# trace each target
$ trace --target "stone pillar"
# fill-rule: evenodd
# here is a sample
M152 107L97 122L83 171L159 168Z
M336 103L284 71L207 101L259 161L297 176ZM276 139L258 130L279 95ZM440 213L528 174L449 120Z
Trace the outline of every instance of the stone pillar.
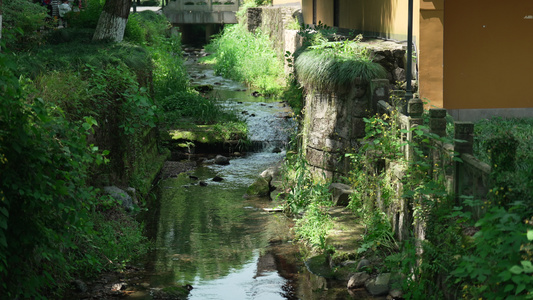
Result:
M211 38L215 31L215 24L206 24L205 27L205 38L206 42L210 42Z
M414 98L409 101L407 107L407 112L409 116L409 129L407 138L409 142L418 143L413 136L413 132L412 128L419 125L423 125L423 121L422 116L424 110L423 106L423 102L418 98ZM412 147L412 145L408 145L407 158L408 160L415 159Z
M446 109L430 109L429 111L430 121L429 119L429 124L431 132L436 134L441 137L445 136L446 134L446 116L447 112Z
M262 8L260 7L252 7L247 9L247 27L249 32L255 32L256 29L262 25Z
M377 113L377 105L380 100L382 100L386 102L389 102L390 98L389 83L388 79L375 79L371 81L371 92L372 90L371 99L371 113L373 114Z
M455 148L454 146L455 151L461 154L465 153L469 154L473 154L473 144L474 124L471 122L461 122L457 121L455 124L455 140L463 140L460 142L455 142Z
M471 122L463 122L455 121L455 131L454 138L462 141L454 141L454 149L459 157L461 157L461 154L473 154L473 142L474 124ZM463 194L464 187L471 184L471 178L466 174L465 169L460 162L456 162L454 170L455 170L455 176L453 184L456 197L456 204L460 205L458 197Z

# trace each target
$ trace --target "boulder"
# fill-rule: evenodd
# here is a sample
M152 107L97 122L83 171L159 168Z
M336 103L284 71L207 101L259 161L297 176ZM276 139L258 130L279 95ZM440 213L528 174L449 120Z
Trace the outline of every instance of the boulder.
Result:
M219 182L223 181L224 180L223 178L219 176L216 176L212 178L212 181Z
M226 157L221 155L217 155L215 158L215 164L220 165L227 165L231 162L229 162L229 158Z
M349 280L347 286L348 289L352 289L362 287L364 286L366 281L370 278L370 275L368 273L364 272L359 272L354 274L349 278Z
M260 197L269 196L270 192L270 186L269 181L262 177L258 177L254 183L248 187L248 188L246 192L246 196L256 196Z
M390 291L388 296L387 299L403 299L403 292L400 290L398 289L394 289Z
M269 182L270 183L273 179L281 177L280 176L280 170L281 162L277 163L277 164L270 167L262 172L261 172L259 176L263 178Z
M353 192L353 191L350 186L340 183L332 183L329 187L329 189L330 193L331 191L333 204L337 206L342 206L346 207L349 204L350 200L350 196Z
M367 281L366 280L365 287L368 292L374 296L383 296L388 294L390 289L390 283L391 273L381 273L383 274L378 274L377 277L371 279Z
M371 265L371 263L368 259L364 259L364 258L360 260L356 268L357 271L361 271L364 268Z
M126 211L130 211L133 210L133 200L131 196L125 191L115 186L107 186L103 188L103 190L122 205Z

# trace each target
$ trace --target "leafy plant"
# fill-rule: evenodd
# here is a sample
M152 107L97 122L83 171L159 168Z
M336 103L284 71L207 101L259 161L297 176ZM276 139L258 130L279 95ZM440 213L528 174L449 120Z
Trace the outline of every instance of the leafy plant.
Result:
M2 37L6 43L7 47L14 49L32 48L40 45L44 40L44 36L41 27L50 27L46 22L47 11L45 7L42 6L29 0L12 0L4 2L2 8L3 14L2 31L3 29Z
M531 213L531 208L526 206L521 202L515 202L508 209L500 206L491 207L486 213L475 225L479 230L473 237L471 242L463 243L462 247L467 248L468 252L460 257L457 268L451 273L462 286L463 297L469 298L500 299L529 299L533 297L533 267L531 263L533 256L533 233ZM467 218L469 214L455 213L460 217ZM523 215L529 215L529 218L524 218Z
M263 95L279 95L284 87L285 83L284 67L283 62L276 54L272 48L268 35L258 30L254 33L250 33L242 23L232 25L226 25L224 29L223 33L214 38L206 48L208 51L213 52L215 63L214 69L217 74L229 78L246 83L258 89Z

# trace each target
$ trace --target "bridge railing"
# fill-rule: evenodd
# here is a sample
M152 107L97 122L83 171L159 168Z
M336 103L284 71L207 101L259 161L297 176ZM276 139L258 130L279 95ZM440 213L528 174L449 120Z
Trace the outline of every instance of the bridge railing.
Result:
M196 12L194 11L214 12L227 11L236 12L239 8L239 4L240 0L178 0L172 1L169 3L175 2L174 6L181 11L189 11Z

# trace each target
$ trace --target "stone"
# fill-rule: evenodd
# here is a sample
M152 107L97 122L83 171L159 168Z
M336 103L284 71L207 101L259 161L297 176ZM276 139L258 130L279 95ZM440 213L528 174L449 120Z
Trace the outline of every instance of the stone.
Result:
M271 166L262 172L261 172L259 176L263 178L270 184L271 181L275 178L279 178L280 176L280 170L281 162L279 162L275 165Z
M389 292L389 295L392 300L393 299L398 299L403 298L403 292L401 290L397 289L394 289Z
M333 204L337 206L348 206L348 205L350 201L350 196L353 192L352 188L349 186L345 184L339 183L332 183L329 187L329 189L330 193L331 191Z
M254 183L248 187L245 197L246 196L250 197L255 196L260 197L269 196L270 192L270 186L269 181L262 177L258 177Z
M366 281L370 278L370 275L365 272L359 272L352 275L349 280L347 286L348 289L352 289L362 287L364 286Z
M408 101L408 112L411 117L421 117L424 111L424 109L423 102L418 98L414 98Z
M212 181L219 182L223 181L224 179L222 177L216 176L212 178Z
M73 286L74 284L75 290L76 292L81 293L86 293L88 290L87 284L84 282L78 279L77 279L72 282Z
M129 187L125 189L125 190L132 199L133 200L133 204L138 205L138 200L136 194L136 189L132 187Z
M359 271L366 267L371 265L371 263L368 259L364 259L364 258L360 260L356 268L357 271Z
M230 164L229 160L230 159L226 157L221 155L217 155L215 158L215 164L220 165L226 165Z
M378 274L376 278L373 278L367 281L366 280L365 287L368 292L374 296L383 296L388 294L390 289L390 281L391 273L381 273L383 274Z
M115 186L107 186L103 188L105 192L120 203L126 211L130 211L133 210L133 200L131 196L125 191Z
M395 82L402 82L406 80L406 73L405 69L399 68L399 67L393 70L393 78Z

